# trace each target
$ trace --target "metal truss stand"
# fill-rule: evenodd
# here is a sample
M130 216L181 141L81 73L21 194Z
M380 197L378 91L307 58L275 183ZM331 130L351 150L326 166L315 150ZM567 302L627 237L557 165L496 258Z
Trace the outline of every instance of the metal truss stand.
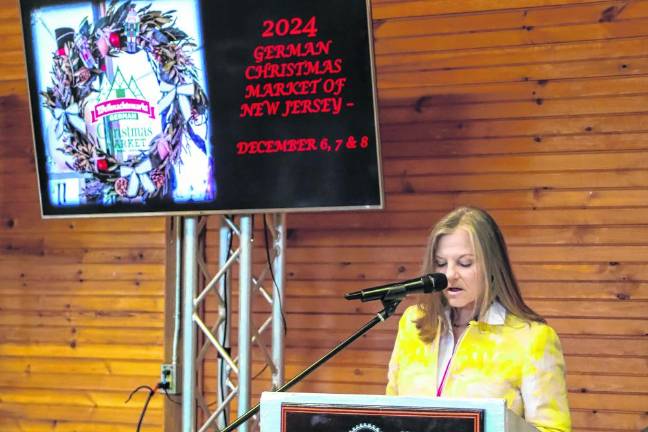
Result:
M272 385L274 389L281 387L284 379L283 352L284 325L282 309L285 275L285 215L260 215L271 220L266 226L271 234L268 238L269 256L273 264L264 263L258 277L253 277L253 217L249 215L240 216L238 226L232 217L222 217L219 234L219 267L215 273L210 272L204 255L207 223L207 218L187 217L183 222L182 278L183 297L182 318L183 341L182 406L182 432L191 432L223 429L226 425L232 401L236 401L238 417L249 411L251 397L252 345L257 344L272 375ZM238 356L232 357L230 341L232 292L231 275L234 264L238 264L239 276L238 280L239 294ZM252 318L252 300L257 294L272 305L272 313L256 328ZM216 353L216 395L209 402L210 392L204 388L208 353ZM270 351L264 343L262 335L271 326L272 330ZM249 422L239 427L238 431L245 432L258 428L258 422ZM207 301L211 311L216 304L217 316L208 325ZM271 290L266 289L264 282L268 274L274 276L267 282L273 286ZM201 280L205 280L204 287L199 287Z

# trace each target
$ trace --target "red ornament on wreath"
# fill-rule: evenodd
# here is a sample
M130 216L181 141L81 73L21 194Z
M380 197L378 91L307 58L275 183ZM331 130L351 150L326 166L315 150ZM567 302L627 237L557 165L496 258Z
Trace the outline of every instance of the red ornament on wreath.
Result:
M119 33L115 32L111 32L109 36L109 41L110 45L116 48L121 48L121 39Z
M104 172L108 170L108 161L104 158L100 159L97 159L96 162L96 166L98 171Z

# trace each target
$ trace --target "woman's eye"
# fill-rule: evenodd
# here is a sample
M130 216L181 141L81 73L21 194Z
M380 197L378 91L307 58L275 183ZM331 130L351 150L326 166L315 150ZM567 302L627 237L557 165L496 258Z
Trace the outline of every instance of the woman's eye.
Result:
M471 262L461 262L458 264L462 267L468 268L468 267L472 266L473 263Z
M435 266L438 267L443 267L447 264L444 262L437 262L439 261L435 262Z

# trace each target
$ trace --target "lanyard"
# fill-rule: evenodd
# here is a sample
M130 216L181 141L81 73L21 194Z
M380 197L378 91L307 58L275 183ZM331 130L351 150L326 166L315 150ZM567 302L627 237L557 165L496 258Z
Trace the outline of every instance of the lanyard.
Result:
M446 365L444 373L441 381L437 389L436 396L440 398L445 382L451 361L452 363L452 359L454 356L454 351L451 357L448 361Z
M440 383L437 389L436 396L440 397L443 390L448 373L453 359L459 345L470 328L470 325L463 333L460 337L457 343L454 345L452 353L447 363Z

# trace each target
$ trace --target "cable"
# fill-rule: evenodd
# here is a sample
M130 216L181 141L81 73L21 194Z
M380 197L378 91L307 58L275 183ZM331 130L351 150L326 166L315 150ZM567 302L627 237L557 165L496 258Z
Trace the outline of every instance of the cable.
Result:
M282 294L276 280L272 264L271 263L269 244L268 228L265 215L263 215L265 248L267 263L271 276L273 283L277 290L278 294L278 298L280 311L283 323L284 335L287 335L287 329L288 331L286 320L282 303Z
M134 394L140 390L147 389L149 393L145 402L141 413L138 422L136 432L140 432L141 426L150 401L160 386L160 384L156 384L155 388L151 388L150 386L144 385L138 387L131 392L125 403L129 402Z
M166 386L160 386L160 387L163 391L167 399L174 403L178 405L182 405L182 403L181 401L177 401L171 397L171 396L168 392L168 388L167 390Z
M268 364L266 363L251 379L251 381L255 380L257 378L268 368ZM215 401L207 405L210 408L217 404L220 401ZM225 411L227 410L223 410L223 414ZM226 424L229 424L229 422L226 422Z
M268 363L265 363L262 369L254 375L251 379L251 382L252 381L259 377L268 367Z
M221 345L229 351L229 347L225 346L227 340L229 312L228 295L228 290L231 288L228 286L229 280L227 273L223 278L223 302L224 316L222 338L224 338L220 341ZM224 364L225 363L223 358L219 356L219 380L220 394L223 400L218 402L224 402L225 398L226 389L225 385ZM233 231L230 227L228 231L228 239L227 254L224 261L228 261L231 256L231 252L233 243ZM229 414L227 409L222 411L223 424L227 425L229 422ZM231 221L233 225L235 222L235 216L231 215Z

